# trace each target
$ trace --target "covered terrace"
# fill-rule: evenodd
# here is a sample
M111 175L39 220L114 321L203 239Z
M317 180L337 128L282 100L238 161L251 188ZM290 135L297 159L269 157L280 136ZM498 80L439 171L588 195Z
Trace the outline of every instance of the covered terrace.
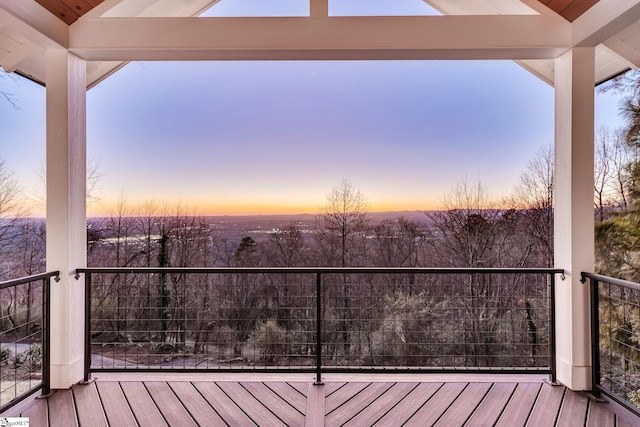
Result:
M0 65L7 72L17 72L46 86L47 155L47 271L58 271L60 281L51 287L51 313L50 388L87 394L95 404L97 393L107 397L114 386L125 393L101 400L105 413L135 385L109 385L100 381L83 393L76 384L85 377L85 275L75 271L86 268L86 91L130 61L401 60L514 60L555 88L555 268L565 272L555 285L555 349L554 360L556 380L573 392L592 390L592 349L589 287L581 282L581 272L594 272L593 166L594 162L594 85L640 65L640 0L480 0L476 1L424 0L443 16L330 16L330 0L309 0L309 17L197 17L218 1L205 0L0 0ZM170 383L154 388L159 395L173 399L191 385ZM297 390L297 399L307 399L296 411L317 411L309 408L309 384L275 386ZM64 392L49 399L49 418L60 413L54 402L72 399ZM491 395L504 386L492 378L491 385L475 386L464 379L465 387L480 387ZM581 399L566 391L571 403L558 403L555 420L562 419L562 411ZM328 383L322 388L324 405L331 405ZM493 409L501 414L509 410L507 401ZM547 385L537 384L539 393L546 393ZM266 392L267 380L256 387ZM520 389L515 380L511 391ZM483 407L479 400L473 408ZM532 418L537 410L528 410Z

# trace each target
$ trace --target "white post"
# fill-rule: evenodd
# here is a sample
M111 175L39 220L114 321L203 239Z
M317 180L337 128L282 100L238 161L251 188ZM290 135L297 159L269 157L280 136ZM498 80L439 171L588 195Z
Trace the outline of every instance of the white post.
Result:
M51 389L66 389L83 378L84 309L84 279L76 280L73 275L76 268L86 267L86 62L64 50L47 51L46 62L46 112L47 158L46 162L47 198L47 249L46 258L48 271L59 270L61 281L52 283L51 291Z
M589 320L589 299L588 286L580 282L580 271L592 272L594 268L594 214L593 195L594 165L594 79L595 49L590 47L572 49L555 60L555 223L554 228L555 266L566 270L566 280L556 282L556 363L558 380L573 390L587 390L591 388L591 371Z

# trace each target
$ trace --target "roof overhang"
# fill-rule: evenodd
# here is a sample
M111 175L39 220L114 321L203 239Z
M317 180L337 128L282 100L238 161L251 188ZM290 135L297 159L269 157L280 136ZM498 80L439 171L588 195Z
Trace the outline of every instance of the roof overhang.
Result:
M27 1L0 0L0 65L7 71L18 71L38 81L45 82L45 50L63 48L88 61L88 85L92 86L130 60L317 60L460 59L513 59L552 85L554 59L573 47L596 46L596 83L640 64L640 0L599 0L573 0L572 8L591 6L572 22L543 4L544 0L478 0L473 2L445 0L424 0L442 12L445 16L366 16L340 17L328 16L328 0L310 0L310 17L246 18L195 18L218 0L94 0L70 26L64 23L39 3L47 4L45 0Z

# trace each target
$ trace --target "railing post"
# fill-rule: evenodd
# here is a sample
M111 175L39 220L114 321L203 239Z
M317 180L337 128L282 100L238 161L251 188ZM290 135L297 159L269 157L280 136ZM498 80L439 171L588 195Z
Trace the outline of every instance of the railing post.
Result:
M92 299L91 286L92 276L90 272L85 272L85 322L84 363L84 377L83 382L87 384L90 380L91 360L91 303Z
M50 350L51 339L50 332L50 312L51 302L50 293L51 277L43 278L43 326L42 365L42 394L45 396L49 395L51 391L50 378L50 371L51 373L50 364L51 363Z
M322 378L322 317L321 313L322 307L322 292L321 273L317 271L316 276L316 379L314 383L316 385L323 385Z
M556 324L555 301L555 273L549 273L549 313L550 318L549 335L550 369L550 380L552 384L555 384L557 380L556 375Z
M599 339L599 281L589 277L590 295L591 327L591 346L592 368L592 394L597 398L601 397L599 388L600 382L600 362Z

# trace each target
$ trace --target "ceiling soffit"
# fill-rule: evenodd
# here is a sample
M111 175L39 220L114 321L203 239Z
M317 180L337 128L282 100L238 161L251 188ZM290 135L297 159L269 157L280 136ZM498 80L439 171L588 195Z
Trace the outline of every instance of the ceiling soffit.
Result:
M537 0L569 21L572 22L582 15L589 9L596 4L600 0Z
M90 11L105 0L34 0L54 15L64 22L69 25L71 24Z

